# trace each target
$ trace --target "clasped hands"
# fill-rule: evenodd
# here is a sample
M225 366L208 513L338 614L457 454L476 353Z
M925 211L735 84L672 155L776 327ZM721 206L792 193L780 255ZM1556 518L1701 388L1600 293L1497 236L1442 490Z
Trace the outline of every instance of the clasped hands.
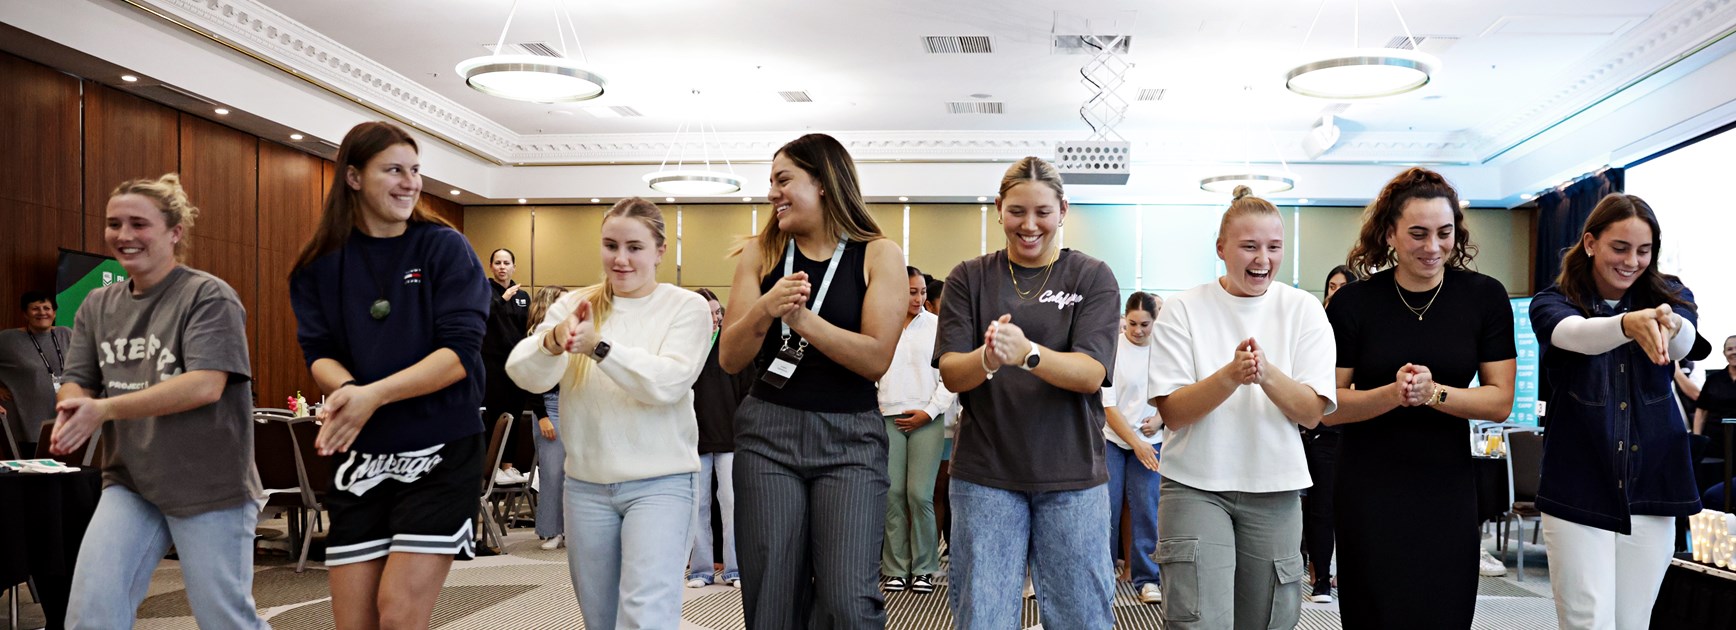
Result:
M755 306L760 311L773 320L780 320L794 328L800 319L811 313L805 306L812 293L812 287L806 272L797 272L782 277L760 297Z
M1020 327L1010 322L1011 314L1005 314L991 322L985 331L982 363L986 371L993 372L1005 365L1018 365L1030 352L1033 345L1026 337Z
M1233 381L1237 385L1264 385L1267 380L1267 362L1263 351L1255 339L1251 337L1238 343L1232 360L1221 369L1219 373Z
M1622 329L1625 336L1634 341L1643 350L1650 361L1657 365L1667 365L1670 361L1668 354L1668 342L1682 327L1682 318L1674 314L1670 305L1662 304L1657 307L1625 313L1620 316Z
M563 321L544 338L543 346L551 353L557 354L564 352L585 355L590 355L594 350L600 338L591 304L588 300L581 300L571 315Z

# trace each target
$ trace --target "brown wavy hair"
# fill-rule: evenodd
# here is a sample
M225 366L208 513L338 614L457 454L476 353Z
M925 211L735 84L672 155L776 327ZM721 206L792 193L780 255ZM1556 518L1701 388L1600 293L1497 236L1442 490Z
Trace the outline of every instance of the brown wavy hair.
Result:
M1446 199L1452 211L1455 224L1453 250L1446 260L1446 267L1467 271L1478 251L1477 247L1473 244L1456 191L1440 173L1420 167L1412 167L1396 176L1385 185L1375 200L1365 209L1359 236L1348 255L1346 265L1360 278L1366 278L1377 271L1393 266L1395 262L1392 250L1386 241L1396 228L1405 204L1412 199Z
M360 194L348 185L347 176L351 168L362 170L374 156L398 144L406 144L419 154L419 147L414 138L401 128L383 121L363 122L352 128L343 139L336 157L333 175L315 234L304 247L292 268L292 276L319 257L343 247L351 232L360 221ZM431 223L451 228L452 224L423 205L420 201L412 211L409 221Z
M823 194L819 197L822 214L822 228L827 233L850 242L866 242L884 238L883 233L868 211L860 190L859 179L853 160L843 145L833 137L825 134L814 133L805 135L784 145L774 155L783 155L816 180ZM777 266L792 236L779 230L775 211L768 219L758 238L757 252L753 252L760 260L758 271L762 275ZM732 256L745 253L746 241L730 252Z
M1629 290L1634 308L1645 309L1667 303L1677 308L1696 309L1695 305L1680 298L1677 285L1658 271L1655 263L1661 256L1661 232L1659 223L1650 205L1637 196L1620 193L1612 193L1602 198L1588 217L1580 239L1564 254L1556 284L1565 297L1584 312L1591 313L1595 302L1602 299L1597 289L1591 257L1584 248L1584 234L1600 237L1611 225L1633 218L1638 218L1647 224L1651 230L1652 262L1645 267Z

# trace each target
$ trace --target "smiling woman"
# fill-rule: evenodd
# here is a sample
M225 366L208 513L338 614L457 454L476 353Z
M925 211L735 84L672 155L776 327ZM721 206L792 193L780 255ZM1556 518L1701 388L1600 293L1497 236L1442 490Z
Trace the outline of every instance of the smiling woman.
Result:
M324 421L315 444L323 455L337 454L339 475L326 502L332 518L327 558L337 627L377 627L383 619L427 622L452 560L472 558L471 519L476 515L483 427L478 415L483 371L480 350L490 292L481 265L465 238L416 203L423 186L416 143L404 130L384 122L369 122L351 129L340 146L333 179L318 229L301 254L289 279L299 341L314 378L327 396L318 416ZM384 461L422 462L422 472L412 475L385 474Z

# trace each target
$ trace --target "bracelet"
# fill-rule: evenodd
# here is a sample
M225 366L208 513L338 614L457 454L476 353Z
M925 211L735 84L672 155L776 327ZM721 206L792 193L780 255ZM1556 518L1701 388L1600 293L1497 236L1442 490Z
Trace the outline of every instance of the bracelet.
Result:
M551 356L557 356L565 350L560 344L556 344L554 351L549 348L550 342L554 340L555 333L558 327L545 331L540 347L541 351Z
M1432 388L1431 395L1425 405L1427 407L1433 407L1437 405L1441 402L1443 387L1438 383L1433 383Z
M354 385L358 385L358 381L354 379L346 381L339 385L339 387L333 390L334 392L345 387Z
M985 347L979 357L981 365L985 372L985 380L991 380L997 371L997 370L990 370L986 364L986 357L987 351Z

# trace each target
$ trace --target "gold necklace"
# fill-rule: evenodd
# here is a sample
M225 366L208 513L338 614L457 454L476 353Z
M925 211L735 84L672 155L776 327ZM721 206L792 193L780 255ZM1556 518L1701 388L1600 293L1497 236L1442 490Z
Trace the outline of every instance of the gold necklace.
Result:
M1049 262L1043 267L1042 276L1043 280L1039 287L1028 292L1020 289L1017 276L1011 259L1010 251L1007 257L1009 275L1011 279L1016 293L1020 300L1027 300L1036 295L1045 288L1053 267L1059 256L1059 250L1057 250Z
M1395 290L1405 307L1417 316L1418 321L1423 321L1423 316L1431 307L1444 285L1444 281L1445 277L1444 272L1440 283L1438 283L1434 293L1426 304L1422 308L1412 307L1404 297L1395 272L1394 279Z

